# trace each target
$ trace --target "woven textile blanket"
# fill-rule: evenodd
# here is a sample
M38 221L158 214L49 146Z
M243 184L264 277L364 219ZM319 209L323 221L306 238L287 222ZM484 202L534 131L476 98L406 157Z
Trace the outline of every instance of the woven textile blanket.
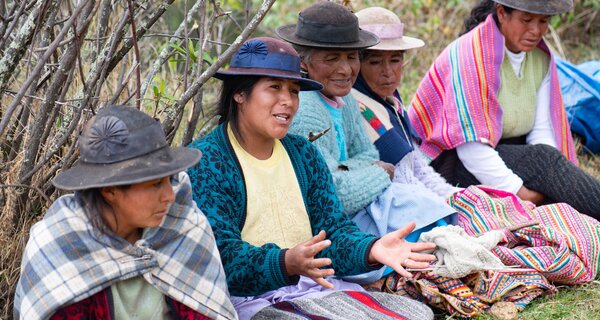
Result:
M406 279L394 273L386 279L383 288L385 292L393 293L420 301L438 309L444 310L454 316L464 318L470 318L488 309L495 303L501 301L512 302L520 311L536 298L544 294L553 294L556 290L540 273L532 269L519 268L515 269L508 268L506 269L473 273L465 278L455 279L439 276L430 271L414 274L414 279Z
M600 256L599 222L592 218L579 213L567 204L561 203L536 207L529 202L524 202L511 193L482 186L472 186L451 196L448 203L460 214L458 223L470 236L479 236L491 230L501 230L504 235L503 240L491 250L506 266L518 266L512 268L474 273L459 279L453 279L437 275L432 272L416 273L414 278L407 280L395 274L389 275L384 285L384 291L415 299L459 317L472 317L485 310L498 301L513 302L518 309L522 309L534 299L544 294L552 294L557 291L553 284L575 284L589 282L597 275Z
M521 200L511 193L482 186L473 186L454 194L449 200L450 205L456 209L459 214L459 224L469 235L476 236L490 230L504 230L505 240L491 250L506 265L515 265L525 268L531 268L538 271L554 284L579 284L588 282L594 279L598 271L600 255L600 222L586 215L581 214L564 202L536 207L532 204Z
M320 299L299 299L277 303L259 311L252 319L257 320L277 319L282 320L304 320L308 319L323 320L345 320L349 319L360 320L370 320L409 319L422 320L433 319L433 312L424 304L402 296L379 292L338 291Z

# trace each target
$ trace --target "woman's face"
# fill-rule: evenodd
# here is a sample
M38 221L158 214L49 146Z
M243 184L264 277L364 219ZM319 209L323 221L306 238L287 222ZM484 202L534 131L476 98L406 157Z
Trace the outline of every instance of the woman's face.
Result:
M120 236L129 241L134 242L139 234L139 229L156 227L162 222L163 218L167 215L170 205L175 201L175 197L169 176L144 182L133 184L127 187L107 187L101 188L101 193L107 202L113 209L114 215L109 212L104 214L106 220L112 230Z
M534 14L518 10L514 10L509 14L505 11L503 6L497 5L497 12L500 25L500 30L505 38L505 45L510 51L515 53L524 52L531 52L538 44L548 29L548 25L550 16L539 14Z
M383 98L388 96L392 96L394 92L400 84L402 74L403 58L403 51L398 50L394 51L368 50L367 57L361 61L360 72L371 89L379 96Z
M298 109L299 101L300 83L295 80L278 78L262 77L254 86L250 94L238 93L234 94L234 99L238 105L238 121L240 133L244 140L250 139L256 141L269 141L275 139L282 139L287 133L292 122L292 120Z
M314 50L308 60L302 62L302 66L308 73L309 78L323 84L324 88L321 92L329 98L345 96L349 93L358 75L360 64L358 50Z

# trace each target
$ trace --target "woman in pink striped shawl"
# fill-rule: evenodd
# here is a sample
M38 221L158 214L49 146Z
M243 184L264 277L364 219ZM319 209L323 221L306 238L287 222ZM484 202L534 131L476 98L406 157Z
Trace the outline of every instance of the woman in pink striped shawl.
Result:
M566 12L572 8L572 0L483 0L475 7L466 22L466 32L440 54L420 84L409 111L411 122L423 140L421 150L433 160L431 165L452 184L463 186L483 184L514 193L523 199L539 204L554 202L566 202L579 211L595 218L600 218L600 181L588 175L578 168L573 142L562 99L553 55L543 40L551 16Z

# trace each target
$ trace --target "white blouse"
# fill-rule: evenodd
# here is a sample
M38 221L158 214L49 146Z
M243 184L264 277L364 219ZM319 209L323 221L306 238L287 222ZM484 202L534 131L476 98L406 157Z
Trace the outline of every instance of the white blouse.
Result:
M523 184L522 179L515 174L512 170L508 168L496 150L487 144L476 142L468 142L456 148L458 156L467 170L473 174L481 183L516 194ZM550 72L548 72L538 90L536 98L536 111L533 129L526 135L526 144L545 144L556 147L551 123L550 112ZM516 75L520 75L521 68L525 57L526 52L514 53L505 48L506 55L511 63L513 69Z

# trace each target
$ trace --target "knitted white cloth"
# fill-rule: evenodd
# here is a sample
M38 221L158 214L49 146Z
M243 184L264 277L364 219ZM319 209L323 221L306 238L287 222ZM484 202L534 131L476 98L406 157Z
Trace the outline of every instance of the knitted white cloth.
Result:
M419 149L415 149L415 150L405 155L395 166L395 173L393 182L405 183L415 185L421 185L430 190L444 201L455 192L462 190L462 188L458 188L451 185L425 161L425 157Z
M503 238L503 232L500 230L493 230L485 233L477 238L469 236L460 226L447 225L449 226L437 227L420 235L419 242L433 242L438 246L433 252L438 260L434 267L433 272L438 275L450 278L461 278L475 272L490 269L500 269L505 267L503 263L490 250L498 244Z

